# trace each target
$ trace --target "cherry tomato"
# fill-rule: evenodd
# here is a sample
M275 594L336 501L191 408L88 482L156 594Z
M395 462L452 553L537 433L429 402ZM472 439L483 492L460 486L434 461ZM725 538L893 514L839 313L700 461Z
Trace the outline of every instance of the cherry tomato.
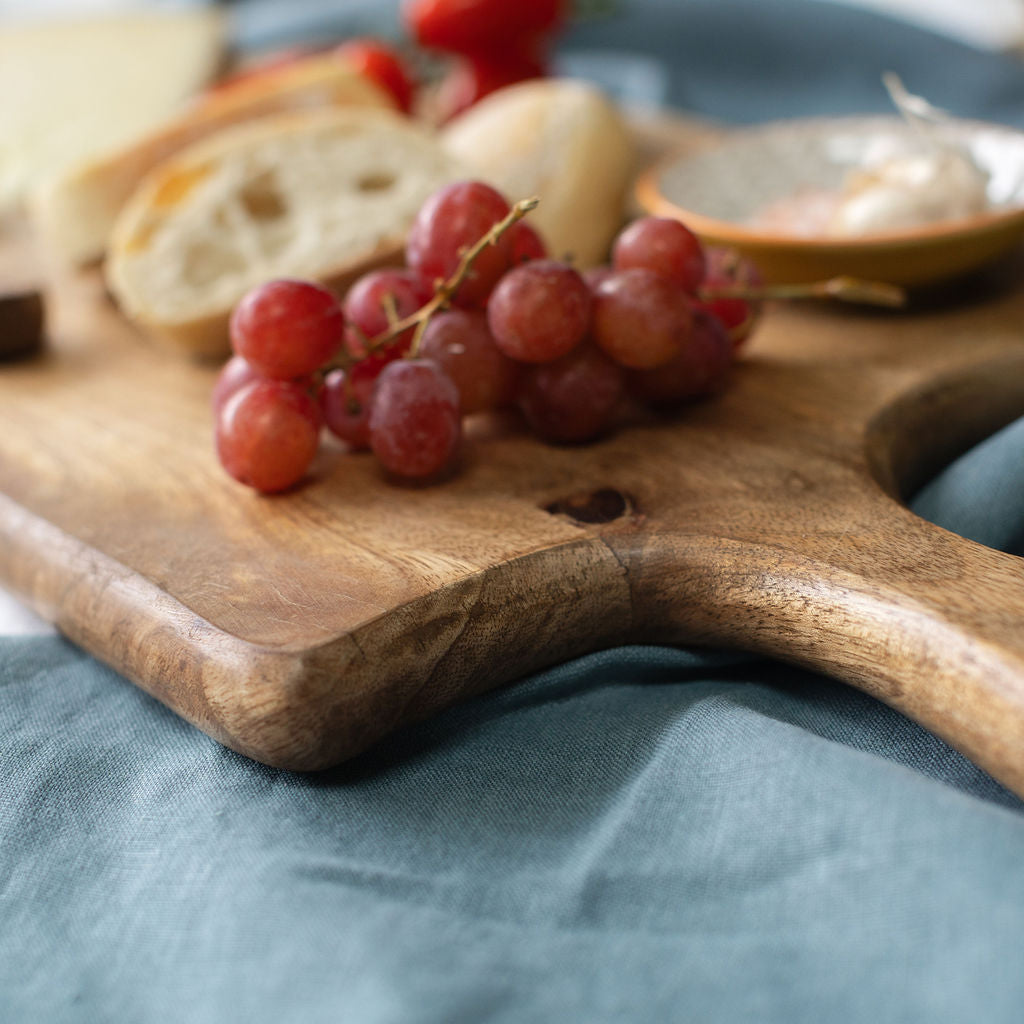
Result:
M369 38L353 38L338 46L335 52L346 60L360 73L386 90L394 99L399 109L406 113L411 111L415 90L415 84L407 68L395 50L380 41Z
M438 94L438 107L442 120L447 120L465 110L486 96L504 87L526 80L546 76L548 69L538 40L521 41L519 46L510 46L500 53L483 53L463 58L450 69L441 84Z
M413 37L423 46L469 56L481 51L493 50L514 39L554 32L562 25L568 6L567 0L448 0L407 0L403 6L404 21Z

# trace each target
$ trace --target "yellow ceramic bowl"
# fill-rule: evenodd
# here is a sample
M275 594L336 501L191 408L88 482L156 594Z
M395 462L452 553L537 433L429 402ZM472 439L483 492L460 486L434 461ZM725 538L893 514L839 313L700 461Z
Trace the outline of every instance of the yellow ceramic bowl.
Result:
M728 133L720 142L698 152L669 158L641 177L636 188L639 203L648 213L679 218L708 243L735 247L756 261L766 281L777 283L805 282L843 274L907 286L930 284L952 278L990 262L1018 245L1024 237L1024 133L1004 126L957 120L945 129L990 175L988 194L991 209L983 214L914 228L872 233L853 237L833 237L791 226L763 226L762 211L800 196L817 197L838 192L849 172L883 156L897 156L916 143L902 120L895 117L858 117L786 121Z

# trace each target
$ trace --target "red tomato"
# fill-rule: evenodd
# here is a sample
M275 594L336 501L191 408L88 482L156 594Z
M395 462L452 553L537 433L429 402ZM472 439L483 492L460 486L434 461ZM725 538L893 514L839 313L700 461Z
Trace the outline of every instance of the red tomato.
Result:
M448 120L496 90L532 78L544 77L547 73L547 65L536 40L528 40L515 47L510 46L500 53L487 54L483 53L461 59L448 72L439 89L438 106L442 120Z
M421 45L469 56L484 50L493 50L510 40L554 32L562 25L568 6L567 0L457 0L405 0L403 7L404 19L411 34Z
M415 88L414 82L403 62L393 49L377 40L366 38L353 38L338 46L335 52L346 60L359 72L391 94L400 110L406 113L411 111Z

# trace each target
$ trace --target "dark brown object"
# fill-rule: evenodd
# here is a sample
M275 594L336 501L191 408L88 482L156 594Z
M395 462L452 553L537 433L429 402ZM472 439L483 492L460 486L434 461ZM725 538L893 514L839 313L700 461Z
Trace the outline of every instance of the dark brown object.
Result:
M24 357L40 350L43 344L44 306L42 294L36 290L12 292L0 292L0 362Z
M45 311L42 291L43 271L25 225L19 217L0 218L0 363L28 356L40 350L43 344Z

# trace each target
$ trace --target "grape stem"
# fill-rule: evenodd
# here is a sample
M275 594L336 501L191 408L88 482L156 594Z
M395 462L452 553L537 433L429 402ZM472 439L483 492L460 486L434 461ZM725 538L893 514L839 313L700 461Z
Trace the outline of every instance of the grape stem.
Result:
M825 280L807 283L757 286L739 284L701 288L698 293L700 300L707 301L719 298L736 298L748 300L822 298L831 298L847 302L897 308L906 305L906 292L901 287L881 282L868 281L848 276L840 276Z
M386 345L411 328L415 328L407 355L410 359L416 356L425 327L433 314L447 308L470 272L475 261L487 246L496 244L508 229L538 205L540 198L532 197L515 203L508 214L498 222L473 245L461 253L459 262L454 271L447 279L440 280L436 283L433 297L415 312L406 317L392 322L384 332L371 340L366 351L371 352Z
M385 315L389 327L397 322L399 318L396 298L392 292L388 292L381 298L381 305Z
M385 330L371 339L359 337L363 344L363 354L357 357L344 351L323 368L323 372L337 368L348 369L362 358L383 348L411 328L416 328L406 357L414 357L418 352L420 341L430 317L436 312L446 309L471 270L476 259L488 245L496 244L509 228L537 206L540 201L537 196L516 202L504 219L497 222L473 245L461 252L459 262L449 278L437 281L433 297L415 312L404 318L398 319L394 297L389 294L384 297L384 310L390 324Z
M391 326L381 341L383 345L414 325L415 331L410 344L408 355L411 359L417 355L421 339L431 316L436 312L446 309L471 270L476 259L487 246L496 244L509 228L537 206L540 200L537 196L515 202L508 214L474 244L462 253L458 265L450 277L436 284L433 298L415 313Z

